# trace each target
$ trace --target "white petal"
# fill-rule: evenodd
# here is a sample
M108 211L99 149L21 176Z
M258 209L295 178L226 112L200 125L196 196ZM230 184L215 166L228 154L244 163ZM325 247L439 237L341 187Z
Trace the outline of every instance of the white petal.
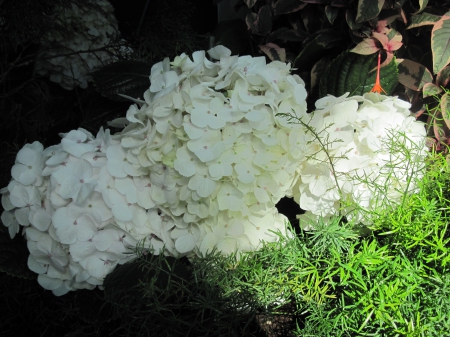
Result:
M181 254L186 253L190 251L194 248L196 244L196 240L193 234L188 234L178 238L175 242L175 247L178 252L183 253Z

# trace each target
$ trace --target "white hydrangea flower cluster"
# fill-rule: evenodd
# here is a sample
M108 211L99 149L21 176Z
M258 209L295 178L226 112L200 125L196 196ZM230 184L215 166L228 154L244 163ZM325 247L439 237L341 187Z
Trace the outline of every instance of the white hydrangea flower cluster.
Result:
M112 136L102 129L95 137L82 128L63 134L61 144L46 149L39 143L27 144L18 154L12 170L13 181L2 192L3 213L1 218L13 238L23 225L30 252L29 268L39 274L38 281L43 287L61 295L71 290L101 286L105 277L118 265L134 257L130 252L138 243L155 254L163 254L177 257L202 255L216 249L224 253L257 250L262 241L274 241L278 238L272 231L286 232L286 217L277 212L275 205L282 197L294 195L301 207L317 215L335 214L339 199L322 146L325 138L331 157L348 156L334 163L335 172L346 173L337 176L341 190L365 207L370 207L371 195L353 179L356 174L375 174L383 171L382 160L392 159L383 142L387 128L398 125L411 137L412 143L424 141L424 126L407 117L408 104L398 99L375 95L354 98L328 97L317 102L317 112L307 115L305 83L296 75L290 75L290 65L279 62L266 63L264 57L232 56L228 49L218 46L208 51L211 62L204 51L195 52L190 59L185 53L175 58L171 64L168 58L153 66L150 77L151 85L144 95L144 100L136 99L124 118L117 120L111 124L125 126L122 132ZM306 123L290 123L278 113L290 115ZM425 155L425 149L416 153L418 157ZM308 131L308 127L315 130L319 137ZM400 188L403 181L397 178Z
M429 151L425 143L426 133L423 123L418 122L410 114L410 103L397 98L371 93L360 96L347 97L348 93L340 97L328 96L317 101L313 125L316 133L320 135L327 151L323 151L316 143L317 150L312 157L302 162L300 170L300 177L295 186L294 198L307 213L297 217L303 222L302 227L307 229L311 219L314 223L319 216L326 218L336 214L342 209L342 200L353 206L343 208L348 219L367 225L371 225L370 212L391 203L397 203L407 190L411 193L415 188L415 178L420 177L425 164L424 160Z
M3 221L13 238L23 225L30 252L29 268L39 274L38 282L58 296L71 290L101 286L105 275L134 256L129 251L145 238L144 246L156 254L162 253L176 257L200 255L217 248L225 253L254 250L261 244L261 240L274 241L277 236L268 230L286 230L287 219L276 211L275 205L283 196L289 195L295 182L299 156L294 150L295 144L289 141L289 135L302 132L300 128L275 116L279 112L295 112L299 116L306 115L306 93L303 82L298 76L289 74L289 66L280 62L266 64L264 58L230 56L230 51L222 47L216 47L208 52L220 62L210 62L203 51L194 53L192 61L186 54L177 57L171 67L168 59L154 66L151 75L151 87L145 94L145 101L137 101L141 106L131 105L125 120L129 125L120 133L113 136L103 130L95 137L82 128L62 135L61 144L46 149L39 143L27 144L18 154L12 170L13 181L2 191Z
M118 25L113 13L114 9L108 0L95 0L95 6L85 7L80 7L73 3L70 8L60 12L55 20L66 28L62 31L56 30L49 31L44 37L38 59L35 64L35 70L37 74L49 77L52 82L58 83L67 90L71 90L78 86L86 89L90 80L89 73L115 60L115 53L114 49L98 51L89 51L103 48L119 37ZM122 46L122 52L126 52Z

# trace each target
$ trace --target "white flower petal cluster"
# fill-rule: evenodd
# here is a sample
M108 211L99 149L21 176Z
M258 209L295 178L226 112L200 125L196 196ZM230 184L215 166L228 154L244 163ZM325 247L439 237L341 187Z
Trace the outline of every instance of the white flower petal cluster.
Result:
M312 212L312 217L317 216L328 217L343 209L341 201L347 202L350 206L344 208L347 218L367 225L371 225L371 220L365 215L386 205L398 202L407 190L412 193L415 188L415 179L421 176L428 150L425 142L426 132L424 125L410 116L410 104L395 97L389 97L372 93L350 97L346 94L340 97L328 96L317 101L314 117L319 117L320 123L314 125L314 131L319 134L322 144L327 149L328 157L325 156L325 151L315 152L314 156L302 163L299 178L296 183L294 197L302 209ZM308 226L308 221L304 221L304 226ZM308 215L299 218L307 219Z
M54 30L47 32L42 41L38 59L35 64L35 69L38 75L49 76L50 80L60 84L63 88L70 90L76 87L86 88L91 80L89 73L115 60L116 51L112 49L97 51L114 41L119 37L118 25L113 13L114 9L108 0L95 0L90 6L80 7L76 4L71 4L70 8L59 11L55 21L66 28L62 30ZM121 53L130 52L121 47Z
M410 138L403 143L409 148L424 141L424 127L408 116L408 104L398 99L374 95L359 97L328 97L317 102L317 112L307 115L305 83L296 75L291 75L289 65L279 62L266 63L264 57L232 56L228 49L218 46L208 51L211 61L204 51L195 52L192 57L182 54L171 61L167 59L153 66L150 76L151 84L144 97L129 108L125 119L113 121L113 125L126 125L122 132L112 135L101 129L96 137L82 128L63 134L61 143L46 149L39 143L27 144L18 154L12 170L13 181L1 191L4 210L1 218L13 238L23 225L30 252L29 268L39 274L38 282L58 296L73 290L101 286L106 275L117 266L133 258L132 250L138 243L153 253L181 257L201 256L215 249L225 253L257 250L263 241L275 241L278 237L272 232L279 230L287 235L286 217L278 213L275 205L283 196L294 196L302 208L316 215L333 215L339 209L341 194L366 209L372 208L375 193L355 178L381 175L390 187L385 196L396 199L404 186L405 174L410 168L401 165L406 162L401 153L392 153L385 142L389 126L402 131ZM419 163L427 151L425 145L413 154ZM399 163L395 177L389 176L388 164ZM291 123L279 113L292 116L305 123ZM333 171L329 162L333 158Z

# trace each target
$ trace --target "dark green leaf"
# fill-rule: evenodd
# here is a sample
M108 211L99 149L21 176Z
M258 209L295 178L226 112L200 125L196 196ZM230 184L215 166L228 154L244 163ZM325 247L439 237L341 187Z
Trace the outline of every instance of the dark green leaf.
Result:
M358 23L355 22L355 17L354 13L350 10L347 10L346 13L346 19L347 23L351 30L356 30L360 28L362 24Z
M333 24L339 12L339 9L335 7L328 5L325 8L325 13L330 23Z
M251 29L253 34L261 35L264 36L270 33L272 26L272 20L270 8L267 4L259 10L258 14L253 13L249 13L246 17L246 22L249 29Z
M352 95L361 95L370 91L374 87L376 76L376 70L377 55L364 56L346 51L336 58L328 67L320 82L319 93L319 97L323 97L328 94L336 96L340 96L348 92ZM388 95L392 93L398 83L397 76L397 67L394 60L380 70L380 75L381 85Z
M296 58L294 62L294 67L301 69L311 67L326 49L329 49L339 44L343 39L339 32L332 30L326 30L320 32L316 35L312 37L309 41L305 41L306 44L299 55Z
M385 0L359 0L356 18L356 23L360 23L368 21L378 16L383 6Z
M299 35L296 29L289 29L286 27L282 27L271 33L269 35L267 38L267 42L272 42L276 40L287 41L303 41L305 38Z
M143 62L135 61L123 61L111 64L91 74L94 80L94 84L98 92L107 98L118 101L125 101L126 99L117 94L123 94L134 98L143 97L143 93L150 87L149 77L151 69L151 65Z
M305 7L307 4L303 2L300 0L278 0L275 5L274 12L275 15L278 15L290 13L298 11Z
M256 0L244 0L244 1L247 5L249 8L253 7L256 2L258 1Z

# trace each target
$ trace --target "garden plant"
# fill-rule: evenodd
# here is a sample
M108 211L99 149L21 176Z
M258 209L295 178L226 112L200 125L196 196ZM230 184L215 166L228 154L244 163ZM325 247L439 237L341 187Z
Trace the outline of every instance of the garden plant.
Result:
M234 1L246 18L222 22L208 35L195 34L187 22L193 9L179 1L150 5L146 1L133 27L114 10L118 2L79 0L68 3L41 0L31 4L44 14L42 18L27 17L25 26L10 20L22 10L9 0L0 4L3 91L0 100L5 114L4 159L0 261L4 310L0 331L14 336L25 319L38 335L213 336L445 336L449 330L449 236L447 214L449 206L449 43L450 19L447 1L353 1L301 0ZM167 13L160 26L146 21L159 13ZM185 5L187 9L175 25L173 18ZM29 312L17 309L27 304ZM178 43L165 44L171 38Z

